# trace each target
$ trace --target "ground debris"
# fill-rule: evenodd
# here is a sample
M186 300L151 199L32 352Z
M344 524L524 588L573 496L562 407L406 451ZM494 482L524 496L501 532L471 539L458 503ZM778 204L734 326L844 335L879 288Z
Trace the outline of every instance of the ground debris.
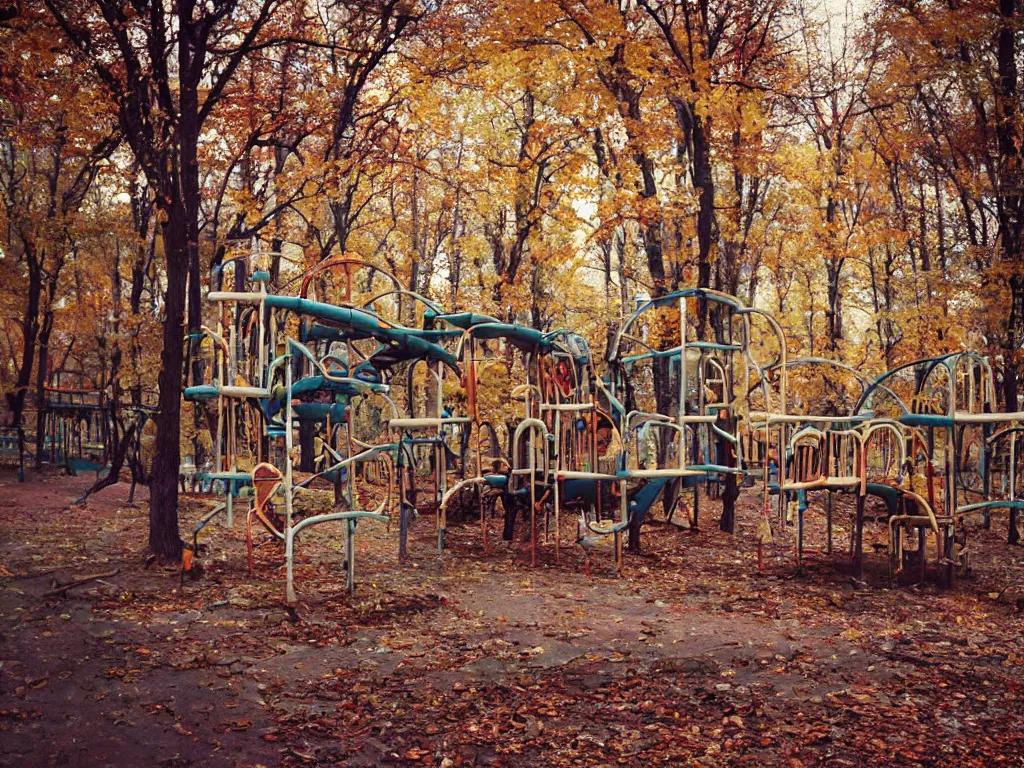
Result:
M979 551L973 580L947 591L887 587L884 558L869 555L868 586L850 584L848 559L838 544L832 556L812 552L822 544L814 508L808 513L808 555L804 571L794 576L790 534L780 532L760 574L753 546L759 512L756 499L740 498L737 535L731 538L708 526L684 532L658 525L645 532L643 554L628 556L619 578L594 555L594 579L584 576L581 554L565 544L560 564L547 546L535 571L494 533L485 555L477 523L451 529L445 561L437 559L430 521L413 525L408 566L399 567L394 532L368 522L357 537L358 586L353 596L343 591L343 537L323 527L304 534L296 567L299 606L283 606L281 549L262 539L256 549L257 573L247 574L243 530L211 526L202 544L203 577L192 584L142 562L147 510L127 508L117 485L63 516L84 480L71 478L47 485L49 505L32 507L26 485L23 504L0 511L9 536L0 545L0 558L10 573L81 572L101 562L118 571L125 591L82 590L82 599L46 606L43 579L11 579L0 593L0 737L11 754L41 754L39 762L115 765L460 766L783 765L1013 765L1022 746L1023 621L1013 603L999 598L1007 584L1018 584L1010 564L1017 555L993 535ZM184 529L207 507L190 499L182 511ZM114 575L106 572L63 590Z

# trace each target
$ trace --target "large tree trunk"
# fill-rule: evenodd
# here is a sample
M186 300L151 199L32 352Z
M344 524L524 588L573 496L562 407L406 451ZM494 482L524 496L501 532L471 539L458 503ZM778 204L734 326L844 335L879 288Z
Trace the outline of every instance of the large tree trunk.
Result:
M1002 340L1003 368L1003 396L1005 409L1010 412L1018 410L1018 359L1022 336L1020 327L1024 322L1024 265L1022 265L1021 238L1024 221L1024 198L1021 193L1022 171L1021 135L1019 129L1017 52L1016 37L1018 25L1016 0L1000 0L1000 14L1003 20L997 40L999 81L997 92L997 130L999 154L999 187L1000 197L998 201L999 239L1002 261L1014 270L1009 278L1010 304Z
M692 123L691 141L693 185L699 196L697 224L698 246L698 288L709 288L711 275L711 253L715 236L715 188L711 169L710 144L703 119L695 114Z
M184 324L186 289L189 266L189 257L184 206L179 203L167 209L168 218L163 228L166 259L167 285L164 302L164 319L162 339L161 368L158 378L159 391L157 425L157 447L150 486L150 526L149 547L154 553L170 559L180 559L182 544L179 534L177 509L180 454L180 421L184 341Z

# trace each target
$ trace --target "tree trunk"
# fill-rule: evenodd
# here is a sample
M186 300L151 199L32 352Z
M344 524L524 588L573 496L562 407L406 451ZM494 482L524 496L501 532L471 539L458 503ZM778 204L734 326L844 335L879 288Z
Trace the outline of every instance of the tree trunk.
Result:
M36 341L39 331L39 308L42 285L40 264L33 254L28 254L29 282L25 314L22 324L23 334L22 358L14 390L6 394L11 417L10 426L17 428L19 456L23 458L25 448L24 443L23 414L35 356ZM25 481L19 470L19 481Z
M691 147L692 157L693 186L699 195L699 202L697 222L698 250L698 288L709 288L711 283L711 252L715 235L715 187L711 169L710 146L703 119L695 114L692 121Z
M735 506L740 494L736 475L732 473L727 473L724 478L722 496L722 513L719 524L720 530L731 534L735 534ZM736 459L732 444L723 439L717 439L718 453L717 460L724 465L728 466ZM732 434L737 434L735 418L729 418L723 426L724 430Z
M1015 412L1020 410L1019 393L1020 362L1018 357L1021 353L1019 346L1021 342L1020 327L1024 320L1024 276L1017 274L1010 279L1011 298L1009 315L1007 319L1007 330L1004 340L1003 379L1002 383L1003 405L1006 412Z
M183 204L178 202L167 209L168 220L163 226L167 271L162 340L161 367L158 378L159 390L157 424L157 447L150 486L150 524L149 547L156 554L172 560L181 558L182 544L179 534L177 509L180 454L180 427L186 287L190 262L187 238L186 212Z
M1019 129L1017 52L1016 37L1018 24L1016 0L1000 0L999 7L1002 20L998 36L998 60L999 86L996 90L998 119L997 130L999 154L999 198L998 203L999 237L1001 260L1014 270L1008 280L1010 291L1010 304L1002 337L1004 407L1009 413L1018 410L1018 386L1020 345L1022 336L1020 327L1024 322L1024 268L1021 263L1021 236L1024 223L1024 198L1021 193L1022 175L1021 135Z
M44 314L38 338L39 353L36 374L37 412L36 421L36 452L34 464L36 470L41 471L42 467L46 411L43 405L46 401L45 387L47 383L49 360L49 342L54 320L52 308L48 307Z
M76 504L83 504L89 496L117 483L118 483L137 424L133 423L127 428L123 436L119 436L116 419L111 419L113 452L111 458L111 466L106 476L97 479L95 483L91 486L76 500Z
M837 352L838 344L843 338L842 298L840 282L842 269L844 260L827 258L826 262L827 280L827 295L826 318L830 352Z

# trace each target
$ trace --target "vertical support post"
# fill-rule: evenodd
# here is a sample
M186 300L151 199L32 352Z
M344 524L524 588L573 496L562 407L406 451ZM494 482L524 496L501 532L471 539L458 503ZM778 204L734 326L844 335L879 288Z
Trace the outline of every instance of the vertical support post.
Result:
M476 393L477 380L475 350L475 338L470 334L469 339L469 352L468 379L470 398L470 407L473 424L477 430L476 450L477 470L478 474L483 474L482 459L482 445L481 421L479 417ZM482 493L477 495L484 553L488 554L487 529L487 523L483 508Z
M863 533L864 523L865 495L858 494L857 498L856 515L856 522L854 534L855 538L855 575L858 580L863 580Z
M1016 454L1016 444L1020 435L1016 432L1011 432L1009 436L1009 487L1008 498L1012 501L1017 500L1017 484L1016 467L1017 463ZM1015 506L1011 505L1009 512L1008 535L1008 544L1014 545L1018 543L1020 538L1017 528L1017 510Z
M946 525L944 530L942 551L943 557L943 563L939 564L940 571L943 575L941 579L944 586L950 587L953 585L955 570L952 560L953 548L955 542L954 525L952 522Z
M354 453L353 439L354 427L354 414L352 401L350 398L346 408L346 457L350 458ZM346 484L349 509L356 509L358 497L356 474L356 467L354 463L346 472L347 480ZM351 362L354 358L352 351L352 344L350 340L348 344L347 365L350 373L353 367Z
M407 554L407 541L409 508L408 497L409 490L407 486L408 478L406 464L405 437L404 433L398 436L398 457L397 464L399 499L399 563L405 563Z
M403 502L400 507L399 530L399 562L404 563L407 558L407 545L409 518L409 508L407 504Z
M625 529L626 524L629 519L628 484L625 479L619 480L620 488L620 518L619 525L616 526L614 535L615 561L615 566L616 574L621 573L622 559L622 542L621 529Z
M890 587L894 585L895 576L902 567L903 554L902 553L902 533L901 526L897 525L890 525L889 529L890 533L888 564L888 575ZM897 514L903 514L905 507L901 502L897 508Z
M798 495L797 505L798 509L797 516L797 538L796 555L798 571L802 570L803 563L802 560L803 556L804 534L804 517L805 515L804 504L800 503Z
M560 429L562 417L562 412L557 410L554 413L554 430L556 455L555 460L555 470L553 480L553 485L555 529L554 536L556 564L560 562L559 519L560 515L559 488L559 471L566 468L564 464L566 452L562 450ZM596 411L593 417L596 424Z
M255 386L269 389L269 382L267 378L267 370L266 329L266 282L260 279L259 286L260 300L258 306L258 370L255 379Z
M294 538L293 534L292 475L293 421L292 401L293 376L289 349L286 362L285 435L285 476L284 483L286 522L285 526L286 542L286 603L293 603L296 599L293 582Z
M438 552L441 557L441 567L443 571L443 558L445 543L446 521L446 509L444 503L439 503L436 511L437 541ZM464 454L460 454L464 463Z
M687 380L688 376L686 355L687 333L687 306L686 297L682 296L680 300L680 367L679 400L677 408L677 423L679 428L678 447L680 469L686 469L686 410Z
M920 574L920 582L924 583L926 579L926 565L927 561L926 554L926 538L927 534L925 528L918 526L918 550Z
M833 492L831 489L827 491L826 506L827 540L827 554L831 555L833 550Z
M354 540L356 524L356 519L348 519L346 522L346 588L349 593L354 592Z
M222 462L224 451L224 442L226 430L224 422L224 399L223 395L218 395L217 418L217 432L214 441L214 472L223 470Z
M483 494L478 491L477 493L478 509L480 520L482 535L484 554L488 554L487 527L487 523L483 501ZM478 425L476 450L477 458L477 472L483 472L482 461L482 449L481 445L482 439L482 435Z
M787 526L786 513L786 493L782 490L785 480L787 469L787 461L786 450L787 446L786 435L786 427L785 423L780 423L778 429L778 447L776 461L777 466L776 471L779 491L778 498L778 509L780 530L785 531ZM785 375L783 371L780 375Z
M447 490L447 458L446 425L439 423L436 432L437 442L435 446L435 514L439 515L443 500ZM437 417L441 418L444 411L443 404L443 380L444 368L438 363L438 372L432 371L428 368L434 379L436 386L436 399L435 410ZM482 468L478 468L478 473L482 475Z
M536 428L532 423L529 428L529 440L528 449L529 453L530 503L530 525L531 537L530 541L531 551L531 567L536 567L537 545L536 500L536 462L535 437Z
M297 599L294 591L293 556L294 543L293 532L290 524L285 530L285 548L286 570L286 603L294 603Z

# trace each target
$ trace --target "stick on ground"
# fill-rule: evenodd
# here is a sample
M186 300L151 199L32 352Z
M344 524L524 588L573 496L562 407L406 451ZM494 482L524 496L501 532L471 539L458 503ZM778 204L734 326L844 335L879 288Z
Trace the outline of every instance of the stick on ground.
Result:
M43 597L52 597L61 595L69 590L98 579L108 578L119 574L119 568L112 571L88 575L67 584L43 593Z

